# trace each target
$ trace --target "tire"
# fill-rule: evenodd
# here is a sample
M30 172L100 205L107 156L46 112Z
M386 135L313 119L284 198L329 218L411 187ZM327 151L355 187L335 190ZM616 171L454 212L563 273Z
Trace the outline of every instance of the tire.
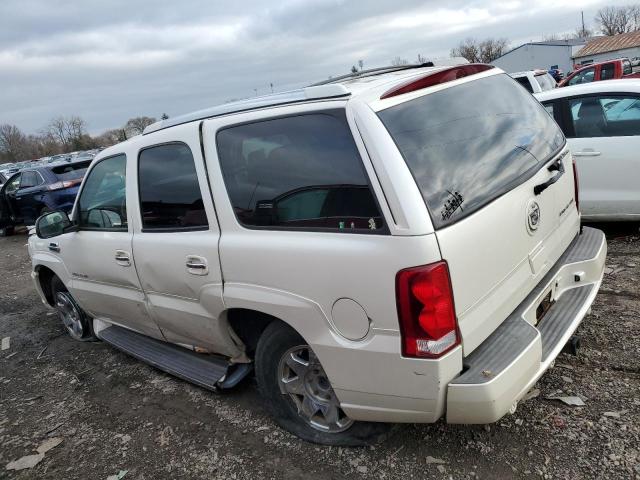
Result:
M14 227L12 226L6 226L8 227L4 227L0 228L0 237L5 237L12 236L14 233Z
M383 423L358 422L350 419L341 410L337 399L322 367L308 345L293 329L280 322L273 322L265 330L258 342L255 358L255 370L259 391L266 404L266 408L281 427L304 440L317 444L339 446L361 446L376 443L387 437L391 425ZM298 374L303 371L294 371L288 364L293 363L296 369L300 366L297 361L291 361L294 357L299 361L306 361L304 381ZM323 410L330 413L326 416L322 414Z
M61 280L57 276L53 276L51 283L51 292L54 303L54 307L67 332L75 340L84 342L97 340L92 327L92 319L80 308L75 300L66 288Z

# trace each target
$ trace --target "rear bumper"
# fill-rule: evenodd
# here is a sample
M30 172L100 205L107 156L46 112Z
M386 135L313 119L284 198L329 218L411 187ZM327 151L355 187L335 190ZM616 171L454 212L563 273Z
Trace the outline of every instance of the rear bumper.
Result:
M477 348L464 360L466 370L447 385L446 422L472 424L495 422L506 414L517 401L522 398L549 367L586 315L598 291L602 280L607 249L605 237L601 231L585 227L582 234L577 237L560 259L519 307ZM536 310L541 302L550 293L554 303L538 324L536 318Z

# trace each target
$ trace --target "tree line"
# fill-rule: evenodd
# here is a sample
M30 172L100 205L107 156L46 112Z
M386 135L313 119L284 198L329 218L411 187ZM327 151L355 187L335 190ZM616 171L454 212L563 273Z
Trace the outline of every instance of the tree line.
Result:
M96 136L90 135L87 131L87 125L84 119L78 116L60 116L52 119L40 132L33 134L25 134L17 126L9 124L0 124L0 163L11 163L25 160L29 160L68 152L98 148L105 148L142 133L145 127L155 122L157 118L145 116L131 118L120 128L108 130ZM161 118L166 119L167 115L163 114Z

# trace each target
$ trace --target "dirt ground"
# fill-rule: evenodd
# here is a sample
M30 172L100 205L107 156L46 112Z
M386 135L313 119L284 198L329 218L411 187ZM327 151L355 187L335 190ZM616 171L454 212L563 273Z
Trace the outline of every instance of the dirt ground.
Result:
M103 343L77 343L64 334L61 322L43 307L31 286L25 234L0 239L0 338L10 337L9 348L0 351L0 478L103 479L111 478L138 479L217 478L225 479L452 478L567 478L640 479L640 238L637 225L608 228L609 252L605 281L592 311L578 330L583 345L578 357L561 354L554 367L538 382L539 395L521 404L516 413L491 426L401 425L386 442L375 447L350 449L318 446L305 443L279 429L264 413L253 379L232 391L218 396L180 381L137 361ZM11 462L36 453L39 446L45 455L34 467L18 471L5 469ZM580 396L585 406L568 406L547 396Z

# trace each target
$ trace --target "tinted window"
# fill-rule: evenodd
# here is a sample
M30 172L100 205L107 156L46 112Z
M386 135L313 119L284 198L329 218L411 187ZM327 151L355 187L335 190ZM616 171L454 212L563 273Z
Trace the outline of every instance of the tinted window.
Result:
M568 85L573 85L593 82L595 77L595 68L590 68L582 71L578 73L570 80L569 79Z
M527 76L521 76L523 77L519 77L515 78L516 81L525 88L528 92L533 93L533 88L529 79Z
M148 230L163 229L207 228L208 224L197 175L193 156L189 148L183 144L170 144L148 148L140 152L139 160L139 193L140 197L143 228Z
M605 80L612 79L615 77L615 64L611 63L607 63L609 64L602 65L600 74L601 80Z
M51 168L51 170L61 181L78 179L83 177L91 163L90 159L89 161L62 165Z
M79 214L78 221L81 228L105 230L127 231L126 200L126 155L119 155L102 160L93 167L89 173L79 198L78 209Z
M576 98L569 101L573 122L575 136L581 138L601 137L630 136L640 135L640 97L628 95L626 96L597 96Z
M429 209L436 228L442 227L468 215L521 183L532 175L564 145L564 136L545 110L533 97L513 83L506 75L494 75L426 95L383 110L377 113L396 143L414 176Z
M21 189L27 188L31 188L39 185L43 183L42 179L38 173L33 171L27 171L22 173L20 184Z
M268 120L229 128L218 132L217 142L220 161L226 186L235 212L240 223L250 226L263 226L336 229L346 231L383 228L383 222L372 193L359 155L342 111L332 111L321 114L312 114Z

